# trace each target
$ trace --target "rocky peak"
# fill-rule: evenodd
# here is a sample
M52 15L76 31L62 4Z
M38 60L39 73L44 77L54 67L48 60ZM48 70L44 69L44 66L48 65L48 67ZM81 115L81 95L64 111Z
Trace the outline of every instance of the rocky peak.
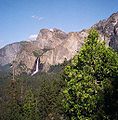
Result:
M53 34L52 31L51 31L47 29L41 29L36 40L45 39L46 40L52 38Z
M50 48L50 49L54 48L63 42L63 39L64 41L67 37L67 34L64 32L58 29L55 28L53 29L48 30L50 29L41 29L36 40L37 42L38 40L38 47L42 49L46 48Z
M118 22L118 12L117 12L115 13L114 13L110 16L108 20L109 22L110 24L110 22L114 25L116 25Z
M56 28L52 28L54 29L41 29L36 40L44 39L47 40L54 38L65 39L66 39L67 35L66 33Z
M114 28L118 22L118 12L113 14L106 20L103 20L98 22L98 23L93 26L93 27L98 29L100 32L101 33L105 33L110 35L114 34Z
M117 50L118 50L118 12L115 12L117 13L113 13L107 20L100 21L92 27L96 28L98 31L99 31L102 38L103 39L105 40L107 44L111 46L113 48Z

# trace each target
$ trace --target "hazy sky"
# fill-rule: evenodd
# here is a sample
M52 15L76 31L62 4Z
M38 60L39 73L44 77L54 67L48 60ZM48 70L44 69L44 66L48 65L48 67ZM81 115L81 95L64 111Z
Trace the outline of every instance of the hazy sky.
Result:
M100 20L105 19L111 15L113 13L118 11L118 0L0 0L0 47L2 47L7 44L18 41L25 40L30 36L36 34L43 28L58 28L64 30L65 32L74 31L79 31L84 28L88 28L89 27Z

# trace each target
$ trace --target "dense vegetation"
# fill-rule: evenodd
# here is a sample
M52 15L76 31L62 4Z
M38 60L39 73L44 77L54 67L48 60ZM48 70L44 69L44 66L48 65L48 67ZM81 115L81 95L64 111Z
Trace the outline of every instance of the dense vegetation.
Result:
M68 116L70 120L117 120L118 118L118 89L118 54L113 50L110 47L106 46L104 41L99 40L99 36L96 30L94 30L94 29L90 31L89 35L79 53L75 56L70 65L65 68L65 80L67 85L64 91L64 94L65 98L63 101L64 106L66 113Z
M118 59L118 54L112 49L105 45L104 41L99 40L99 36L96 30L90 30L89 35L80 51L71 61L66 61L62 64L56 65L51 67L47 74L43 72L39 73L34 76L30 76L24 73L18 76L13 76L12 74L0 73L0 120L117 120L118 118ZM36 55L37 57L37 52Z
M64 81L63 81L61 73L40 73L35 76L31 77L25 74L20 76L15 77L15 82L14 82L10 79L12 79L9 75L9 81L7 78L5 83L1 83L1 93L2 93L0 97L1 97L0 102L1 107L0 112L0 119L3 120L46 120L55 119L60 120L64 115L64 113L63 108L61 104L62 98L62 92L61 90L65 85Z

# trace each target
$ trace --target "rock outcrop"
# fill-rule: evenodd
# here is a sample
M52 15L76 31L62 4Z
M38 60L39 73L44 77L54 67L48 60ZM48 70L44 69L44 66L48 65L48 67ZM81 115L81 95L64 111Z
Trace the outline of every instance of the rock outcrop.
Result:
M99 31L102 38L103 39L105 40L107 44L113 48L113 49L118 50L118 12L113 14L106 20L104 20L99 22L93 26L95 28Z
M68 60L70 60L75 55L77 51L79 51L81 47L84 42L84 38L88 36L86 35L88 35L86 31L82 30L84 31L78 32L74 32L68 33L66 39L61 43L53 49L48 51L41 56L41 59L42 63L46 64L47 65L54 65L59 63L63 63L65 59Z
M67 36L68 35L64 32L58 29L54 28L55 29L49 29L51 30L45 29L40 30L40 31L36 40L38 44L38 46L40 49L44 49L45 48L50 49L54 48L60 44L65 40L66 40Z
M0 50L0 63L1 65L5 65L12 62L12 61L16 59L17 54L18 54L22 47L23 46L19 43L14 43L9 45L8 45L1 49Z
M63 63L65 59L68 60L70 60L75 55L77 51L79 51L81 47L84 43L84 39L86 38L88 34L88 30L83 30L79 32L74 32L66 33L58 29L54 28L55 29L41 29L35 41L23 42L15 43L8 45L1 49L0 50L0 68L13 62L14 61L16 61L18 65L22 63L22 64L26 65L27 69L27 71L31 71L31 70L33 67L36 60L37 56L34 55L34 51L39 51L40 53L40 62L43 63L43 70L47 71L48 70L50 65L54 65L56 64ZM116 50L118 50L118 12L113 14L106 20L99 21L98 23L92 26L92 28L96 28L99 31L101 38L102 39L106 41L106 44L110 46Z

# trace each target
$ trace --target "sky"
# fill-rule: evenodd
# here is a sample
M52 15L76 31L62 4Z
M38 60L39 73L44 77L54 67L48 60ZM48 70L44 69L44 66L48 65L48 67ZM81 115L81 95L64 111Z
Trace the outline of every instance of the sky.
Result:
M39 33L40 29L46 28L50 29L53 28L57 28L62 30L66 32L77 31L79 31L85 28L88 28L100 20L108 18L112 13L118 12L118 0L0 0L0 48L8 44L15 42L22 41L35 36Z

